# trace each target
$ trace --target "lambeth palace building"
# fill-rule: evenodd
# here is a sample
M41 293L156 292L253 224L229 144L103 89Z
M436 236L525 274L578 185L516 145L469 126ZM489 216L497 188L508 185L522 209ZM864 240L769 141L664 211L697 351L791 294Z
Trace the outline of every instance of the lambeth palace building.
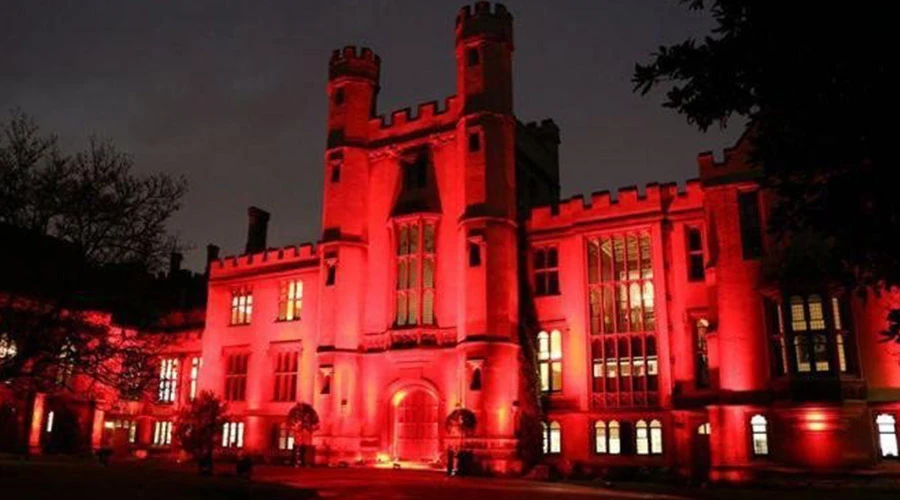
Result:
M158 401L151 404L122 403L95 413L99 435L125 431L131 444L161 451L177 446L171 439L175 411L205 389L228 401L231 418L223 431L220 447L268 457L285 453L294 443L284 424L287 412L297 401L313 405L322 422L313 439L318 461L373 464L388 461L436 463L455 442L444 425L447 414L464 407L476 416L476 427L466 443L484 468L500 473L520 471L528 416L534 413L536 444L546 464L557 467L668 467L686 476L741 482L772 470L897 470L900 370L897 345L879 343L887 311L899 303L893 294L864 298L824 283L811 285L772 280L766 272L766 258L776 252L765 221L773 195L761 187L762 170L748 161L748 133L718 161L710 152L698 155L699 178L683 184L653 184L561 200L558 160L560 131L552 120L524 123L514 114L512 81L513 17L503 6L481 2L460 9L455 22L456 96L383 115L376 112L381 60L372 50L349 47L333 52L328 65L328 111L321 235L317 244L266 248L267 212L252 207L245 254L210 260L204 327L178 333L180 340L161 361Z

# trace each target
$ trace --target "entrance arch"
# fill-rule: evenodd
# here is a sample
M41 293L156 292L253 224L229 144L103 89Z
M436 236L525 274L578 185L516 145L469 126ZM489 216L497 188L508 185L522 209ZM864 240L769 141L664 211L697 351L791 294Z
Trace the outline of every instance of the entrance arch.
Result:
M439 417L438 400L435 394L423 387L414 386L397 391L391 401L391 431L393 458L398 460L422 462L431 462L439 458Z

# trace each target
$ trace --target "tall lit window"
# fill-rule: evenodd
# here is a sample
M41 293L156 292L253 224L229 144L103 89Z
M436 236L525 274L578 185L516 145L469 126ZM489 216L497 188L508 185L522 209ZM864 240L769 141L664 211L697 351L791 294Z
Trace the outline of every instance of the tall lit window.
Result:
M287 351L277 352L275 356L275 365L273 395L273 400L277 402L296 401L297 382L299 367L299 351L295 350Z
M650 454L661 454L663 449L662 425L660 421L655 419L650 421Z
M561 429L560 424L556 421L551 421L549 424L545 422L542 423L543 427L543 448L544 454L557 454L561 452Z
M688 262L687 261L688 271L688 281L703 281L705 278L705 267L702 240L702 234L700 228L694 227L687 227L686 231Z
M600 454L621 454L620 425L618 421L613 420L608 423L601 421L596 421L594 425L594 435L595 453Z
M875 421L877 429L880 454L882 458L896 458L900 457L900 453L898 453L898 443L896 421L895 416L885 413L878 414Z
M225 384L224 398L228 401L244 401L246 394L246 387L249 353L237 353L226 356Z
M17 348L15 342L5 333L0 334L0 362L6 359L10 359L16 356L17 352Z
M536 248L533 254L535 296L559 295L560 291L559 282L559 266L558 251L556 247Z
M649 435L647 422L643 420L638 420L635 426L635 437L636 453L639 455L645 455L649 454Z
M173 423L170 421L156 421L154 424L153 437L152 444L155 446L168 446L171 444L172 428Z
M553 330L550 333L542 331L537 335L538 358L538 373L541 385L542 392L559 392L562 388L562 359L561 334L559 330Z
M436 227L433 221L419 219L411 222L400 224L397 229L397 251L396 256L397 274L395 295L396 303L395 323L398 327L435 324L434 311L435 303L435 263Z
M222 447L229 448L243 448L244 440L244 422L233 422L227 422L223 424L222 441Z
M302 308L303 290L303 282L300 280L288 280L280 283L279 292L279 306L278 321L290 321L299 320Z
M128 443L132 444L136 443L137 431L137 422L133 420L116 420L111 422L106 422L106 425L116 429L123 429L123 431L126 435Z
M589 239L587 245L588 286L590 319L593 390L597 394L593 404L601 406L642 406L655 404L658 400L658 371L652 253L650 235L645 230L604 236Z
M710 384L709 364L708 341L707 337L709 324L706 319L699 319L695 325L696 349L695 353L696 365L696 384L698 388L707 388Z
M792 356L790 368L801 374L828 373L835 372L846 373L852 369L850 363L853 359L850 333L844 320L842 304L838 297L831 297L827 300L821 294L812 294L807 296L797 295L790 296L787 302L787 318L782 318L783 308L778 304L775 309L777 320L776 333L772 340L773 356L776 362L774 369L776 374L788 373L788 344L791 348ZM789 328L789 333L785 334L785 323Z
M295 442L293 433L290 427L285 422L277 425L277 443L276 443L278 450L293 450Z
M643 420L639 420L635 426L635 436L636 454L643 455L651 454L656 455L662 453L662 426L660 421L653 419L649 424Z
M46 422L46 426L45 430L47 433L51 433L53 431L54 425L55 416L55 412L51 410L47 414Z
M191 365L189 385L189 399L193 400L197 397L198 388L199 374L202 363L202 357L192 357L191 360Z
M178 368L178 360L174 358L162 359L160 365L158 400L162 402L170 403L175 401L177 396Z
M231 325L245 325L250 324L252 316L253 299L252 292L249 288L239 288L232 291L231 311L230 322Z
M766 456L769 454L768 439L768 424L767 420L764 416L757 414L752 417L750 421L752 445L753 456Z

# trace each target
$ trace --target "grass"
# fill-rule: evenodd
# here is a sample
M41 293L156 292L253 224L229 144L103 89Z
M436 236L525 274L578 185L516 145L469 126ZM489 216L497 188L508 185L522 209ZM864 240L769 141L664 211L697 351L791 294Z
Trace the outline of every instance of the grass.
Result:
M315 497L315 492L271 483L259 482L222 474L211 477L198 477L195 468L170 466L151 462L128 462L114 463L104 467L95 462L75 459L35 458L28 460L0 457L0 495L3 499L58 500L70 498L132 500L157 499L166 500L199 499L236 500L263 498L267 500L297 500Z

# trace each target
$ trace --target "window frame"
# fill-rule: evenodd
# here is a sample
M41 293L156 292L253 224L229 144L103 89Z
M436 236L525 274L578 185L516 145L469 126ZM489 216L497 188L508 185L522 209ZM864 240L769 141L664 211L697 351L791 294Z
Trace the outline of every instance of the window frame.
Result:
M561 285L559 277L560 266L558 244L545 244L533 248L531 254L533 288L535 297L542 297L557 296L561 295Z
M395 219L393 227L393 256L392 325L393 329L416 328L437 328L437 293L439 221L438 216L419 216ZM413 233L415 237L414 247L411 238ZM427 243L430 230L430 248Z
M750 433L750 449L752 457L756 459L761 459L768 458L771 454L771 449L769 439L769 419L763 414L759 413L755 413L747 420ZM759 442L763 444L765 450L758 450L757 445L757 437L761 438Z
M279 291L278 314L276 321L280 322L301 321L303 303L304 281L300 278L293 278L279 281Z
M561 424L556 420L551 420L549 421L542 421L543 431L543 448L544 455L561 455L562 453Z
M243 326L250 325L252 321L253 305L253 292L251 286L238 286L231 289L231 297L230 314L228 326Z
M562 334L559 328L552 328L549 331L545 329L540 331L536 337L538 364L538 376L542 394L557 394L563 392L563 363L564 355L562 345ZM558 384L556 379L555 374L558 374Z
M158 383L157 402L164 404L173 404L178 401L179 377L179 358L175 357L163 357L160 361L160 369Z
M241 351L226 354L223 399L229 402L242 402L246 401L246 390L249 368L250 352Z
M884 460L895 461L900 460L900 446L898 446L898 426L896 414L885 412L878 412L873 420L875 427L876 442L878 446L879 459ZM892 447L892 455L887 455L884 444L885 435L893 440ZM890 419L890 423L886 421L882 422L882 417L886 417L885 420ZM892 428L886 429L888 425Z
M685 244L687 272L687 281L696 283L705 281L705 255L703 241L704 243L703 233L700 226L685 225ZM697 241L697 248L693 247L692 235L696 235ZM699 257L699 264L697 260Z
M293 402L297 401L297 395L301 357L301 351L298 347L289 349L278 349L273 353L274 357L273 373L272 398L272 402Z

